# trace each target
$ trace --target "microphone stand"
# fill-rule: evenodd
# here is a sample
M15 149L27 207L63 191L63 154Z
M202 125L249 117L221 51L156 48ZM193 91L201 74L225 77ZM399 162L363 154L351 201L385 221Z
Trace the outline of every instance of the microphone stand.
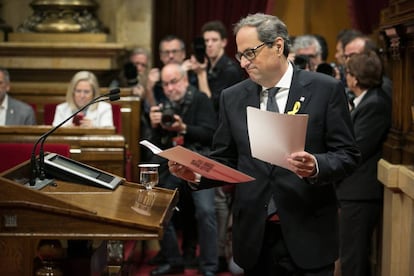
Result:
M71 119L76 115L84 110L91 105L99 102L108 100L113 101L120 99L120 88L114 88L108 93L104 95L99 96L95 98L57 125L42 135L37 141L34 145L31 155L31 169L32 175L29 182L25 186L38 190L52 183L55 180L46 178L44 162L44 143L47 137ZM36 150L39 143L40 143L39 158L39 162L37 162L36 157Z

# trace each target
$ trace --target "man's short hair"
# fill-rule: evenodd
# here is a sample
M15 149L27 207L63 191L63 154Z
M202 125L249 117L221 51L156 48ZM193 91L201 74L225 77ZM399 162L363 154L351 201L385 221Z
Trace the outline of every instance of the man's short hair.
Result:
M203 34L208 31L214 31L219 33L222 39L227 38L227 32L226 28L222 22L218 20L214 20L216 21L210 21L204 24L201 29L201 33Z

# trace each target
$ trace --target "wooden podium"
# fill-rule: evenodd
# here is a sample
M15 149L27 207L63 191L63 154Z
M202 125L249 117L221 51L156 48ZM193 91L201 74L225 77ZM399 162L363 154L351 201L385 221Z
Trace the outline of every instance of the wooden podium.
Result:
M138 240L161 239L164 227L169 220L178 199L178 192L159 188L154 188L151 192L151 200L145 199L144 203L148 205L141 212L137 207L137 194L148 193L141 185L129 182L122 183L114 190L55 180L55 185L50 185L40 190L33 190L23 184L30 176L30 163L26 161L0 175L0 214L1 218L0 233L0 265L3 275L33 275L33 261L35 257L37 241L41 239L97 239Z

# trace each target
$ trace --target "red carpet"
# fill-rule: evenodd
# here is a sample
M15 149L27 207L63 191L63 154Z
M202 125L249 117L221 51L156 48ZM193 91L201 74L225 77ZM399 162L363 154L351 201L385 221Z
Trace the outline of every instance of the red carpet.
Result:
M141 251L136 249L133 244L129 243L124 244L125 259L127 260L127 264L123 267L122 271L122 275L139 276L146 276L150 275L150 271L156 267L154 266L148 265L148 260L156 255L157 251L152 250L148 251L143 254ZM190 276L196 276L200 275L197 269L185 269L185 273L181 275ZM222 273L217 273L217 276L232 276L231 272L224 272Z

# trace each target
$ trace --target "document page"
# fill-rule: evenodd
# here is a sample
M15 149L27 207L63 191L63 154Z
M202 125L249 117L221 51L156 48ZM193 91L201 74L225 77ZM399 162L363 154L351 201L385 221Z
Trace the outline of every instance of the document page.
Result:
M247 109L247 117L248 129L251 151L253 157L284 168L289 169L289 166L285 158L291 153L304 150L304 149L308 119L308 114L300 114L294 115L271 112L248 106Z
M204 156L200 154L185 148L181 146L177 146L164 150L162 150L147 140L143 140L139 143L145 146L153 152L153 153L158 155L169 160L174 161L182 165L187 167L195 172L200 174L204 177L212 179L226 182L231 183L237 183L246 182L254 180L254 178L250 176L225 165Z

